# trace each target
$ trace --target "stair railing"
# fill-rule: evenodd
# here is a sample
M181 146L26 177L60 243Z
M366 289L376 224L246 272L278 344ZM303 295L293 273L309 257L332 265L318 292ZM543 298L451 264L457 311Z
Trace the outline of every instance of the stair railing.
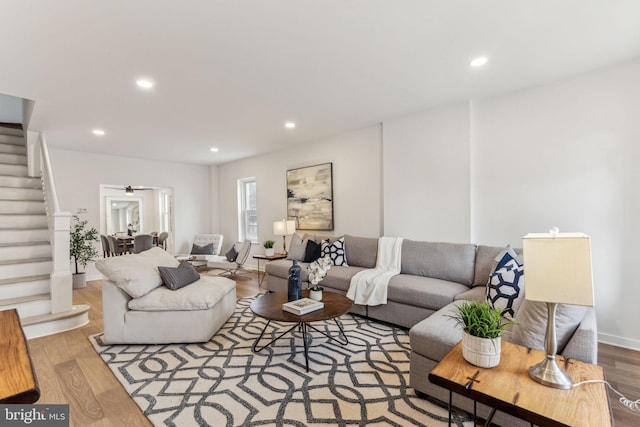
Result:
M72 310L72 277L70 263L70 237L71 213L60 211L45 135L41 133L28 132L27 137L28 167L30 175L41 177L44 193L44 199L50 238L53 265L50 277L51 313L57 313Z

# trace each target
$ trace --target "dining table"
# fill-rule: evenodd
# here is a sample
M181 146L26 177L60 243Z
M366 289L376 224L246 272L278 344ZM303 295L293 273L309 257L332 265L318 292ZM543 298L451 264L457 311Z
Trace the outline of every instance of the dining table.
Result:
M126 252L132 253L133 247L132 248L134 238L133 236L125 235L116 235L115 237L121 245L122 247L122 253L128 253Z

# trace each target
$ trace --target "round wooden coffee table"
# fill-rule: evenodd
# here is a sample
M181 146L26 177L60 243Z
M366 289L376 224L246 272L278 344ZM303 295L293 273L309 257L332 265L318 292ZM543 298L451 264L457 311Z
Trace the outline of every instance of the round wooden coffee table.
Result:
M283 336L292 331L297 327L301 329L303 337L306 370L309 371L308 352L308 327L330 339L344 345L348 345L348 340L340 323L337 318L350 310L353 302L345 296L331 292L323 292L323 298L324 308L304 315L298 315L282 310L282 304L287 303L287 291L264 294L253 301L250 307L253 313L268 320L260 335L256 340L253 346L253 351L259 352L270 346ZM294 323L294 325L278 335L266 345L258 346L271 321ZM330 320L334 320L339 330L338 336L332 336L310 324L312 322ZM309 290L302 290L302 298L309 298Z

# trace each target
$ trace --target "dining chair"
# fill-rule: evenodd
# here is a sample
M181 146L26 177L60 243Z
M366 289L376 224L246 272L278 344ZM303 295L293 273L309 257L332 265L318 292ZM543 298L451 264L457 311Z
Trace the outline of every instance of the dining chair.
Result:
M161 247L166 250L167 240L168 236L168 232L161 232L157 237L157 246Z
M111 253L111 257L112 256L122 255L123 251L123 249L119 241L116 237L112 236L107 236Z
M103 258L109 257L113 255L112 254L108 238L104 235L100 234L100 238L103 252Z
M133 253L137 254L138 253L151 249L153 246L153 236L150 234L142 234L134 236L134 240Z

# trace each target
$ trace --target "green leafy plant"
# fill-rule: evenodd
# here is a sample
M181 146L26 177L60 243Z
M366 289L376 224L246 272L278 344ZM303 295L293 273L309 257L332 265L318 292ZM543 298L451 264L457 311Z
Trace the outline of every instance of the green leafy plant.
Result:
M75 221L70 232L70 257L73 258L75 265L75 274L79 274L78 264L80 264L84 269L88 263L92 261L98 256L98 252L92 243L99 241L98 232L94 227L87 228L88 220L81 220L76 214L73 217Z
M323 287L319 286L320 285L316 285L312 287L309 289L312 291L320 292L318 291L323 291Z
M269 249L273 248L273 247L275 243L273 240L268 240L263 243L264 248Z
M457 314L451 317L470 335L482 338L492 339L500 336L506 329L506 327L515 323L506 319L502 315L502 310L493 308L488 302L482 302L476 301L468 302L466 301L457 306Z

